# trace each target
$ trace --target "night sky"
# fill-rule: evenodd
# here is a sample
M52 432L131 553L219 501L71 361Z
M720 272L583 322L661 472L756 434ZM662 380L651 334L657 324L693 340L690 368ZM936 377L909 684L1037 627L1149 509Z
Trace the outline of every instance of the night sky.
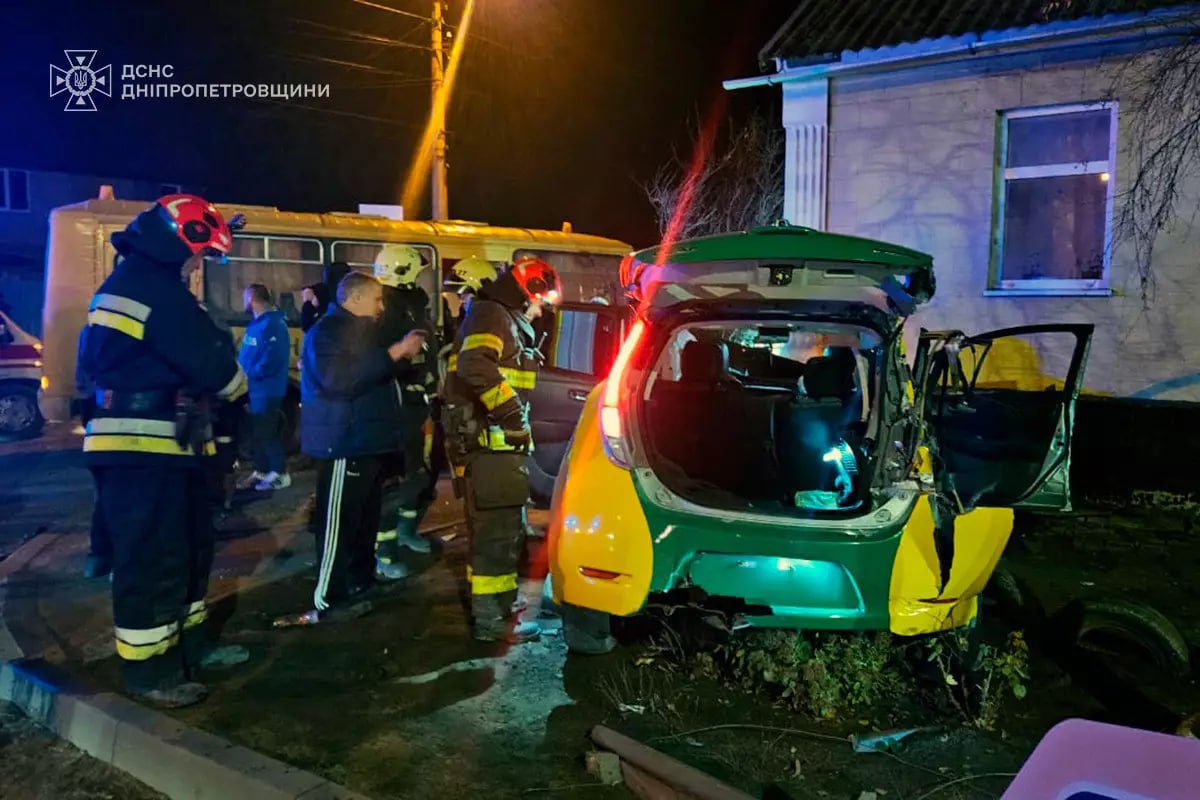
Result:
M417 16L399 15L348 0L263 0L192 2L21 2L0 0L6 45L0 49L0 165L204 184L214 199L309 210L356 210L358 202L395 202L429 105L429 24L430 3L423 0L371 0ZM479 0L449 120L451 216L458 218L553 229L569 219L577 230L611 235L642 246L656 238L655 222L640 186L677 149L687 155L694 119L724 101L735 119L759 109L776 115L778 89L724 93L720 80L759 73L757 52L795 5L791 0ZM118 85L120 64L173 64L178 83L329 83L330 97L292 101L97 98L96 113L64 113L62 97L48 98L48 64L62 64L65 49L98 49L95 66L112 63ZM452 0L447 19L457 24L466 0Z

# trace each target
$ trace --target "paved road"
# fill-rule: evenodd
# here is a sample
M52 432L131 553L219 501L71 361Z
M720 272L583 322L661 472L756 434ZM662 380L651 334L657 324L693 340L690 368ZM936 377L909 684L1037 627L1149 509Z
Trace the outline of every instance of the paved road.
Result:
M88 529L93 499L92 477L83 465L82 454L75 449L54 452L13 453L0 455L0 558L6 557L23 542L40 533L83 533Z

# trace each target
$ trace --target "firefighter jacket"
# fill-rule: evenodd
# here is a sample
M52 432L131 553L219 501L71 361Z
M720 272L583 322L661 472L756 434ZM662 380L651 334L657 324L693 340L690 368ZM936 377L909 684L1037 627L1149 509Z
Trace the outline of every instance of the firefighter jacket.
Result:
M411 360L404 359L396 363L394 373L401 401L405 432L419 432L430 414L429 397L436 392L437 366L435 359L438 343L435 326L430 317L428 306L428 296L421 288L401 289L385 286L383 290L383 311L378 322L378 343L385 348L417 329L426 333L426 349Z
M535 388L539 361L534 348L534 332L530 323L520 311L517 298L505 294L503 281L497 281L487 287L472 303L460 326L449 358L444 394L454 429L447 434L462 437L467 448L506 452L515 449L506 443L500 422L510 415L527 412L528 394Z
M96 411L86 427L83 448L90 465L169 466L200 467L196 452L214 453L211 436L204 436L204 420L182 410L193 408L191 401L214 395L231 401L246 394L247 378L237 362L230 337L216 326L180 278L179 265L173 267L151 260L134 251L121 260L93 297L89 307L86 334L81 337L80 368L96 388ZM194 446L178 443L190 439ZM178 431L177 424L189 432Z

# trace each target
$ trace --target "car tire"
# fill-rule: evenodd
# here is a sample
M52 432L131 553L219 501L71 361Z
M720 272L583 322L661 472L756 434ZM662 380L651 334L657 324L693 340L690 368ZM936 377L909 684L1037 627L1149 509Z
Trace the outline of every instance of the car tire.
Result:
M0 437L19 439L32 438L40 434L44 425L44 419L40 411L36 389L17 383L0 383Z
M616 641L611 634L611 618L609 614L564 603L561 608L564 638L570 652L583 655L601 655L612 651L616 645Z

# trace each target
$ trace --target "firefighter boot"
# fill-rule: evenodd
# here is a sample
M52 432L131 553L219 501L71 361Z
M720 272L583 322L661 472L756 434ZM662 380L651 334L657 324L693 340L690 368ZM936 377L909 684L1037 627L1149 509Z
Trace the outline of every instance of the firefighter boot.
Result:
M181 708L194 705L203 701L208 696L208 688L202 684L194 682L184 682L168 688L139 691L132 692L133 696L154 706L167 709Z
M420 536L417 531L417 527L419 512L412 509L401 509L399 513L398 522L396 530L396 542L398 546L406 548L414 552L423 554L431 552L431 546L428 540Z
M409 572L401 559L395 530L381 530L377 532L375 549L376 559L375 573L377 580L384 582L400 581L409 576Z
M540 638L541 630L539 625L533 622L522 622L513 618L509 612L515 598L506 594L472 594L473 638L479 641L492 642L501 641L516 644L534 641Z

